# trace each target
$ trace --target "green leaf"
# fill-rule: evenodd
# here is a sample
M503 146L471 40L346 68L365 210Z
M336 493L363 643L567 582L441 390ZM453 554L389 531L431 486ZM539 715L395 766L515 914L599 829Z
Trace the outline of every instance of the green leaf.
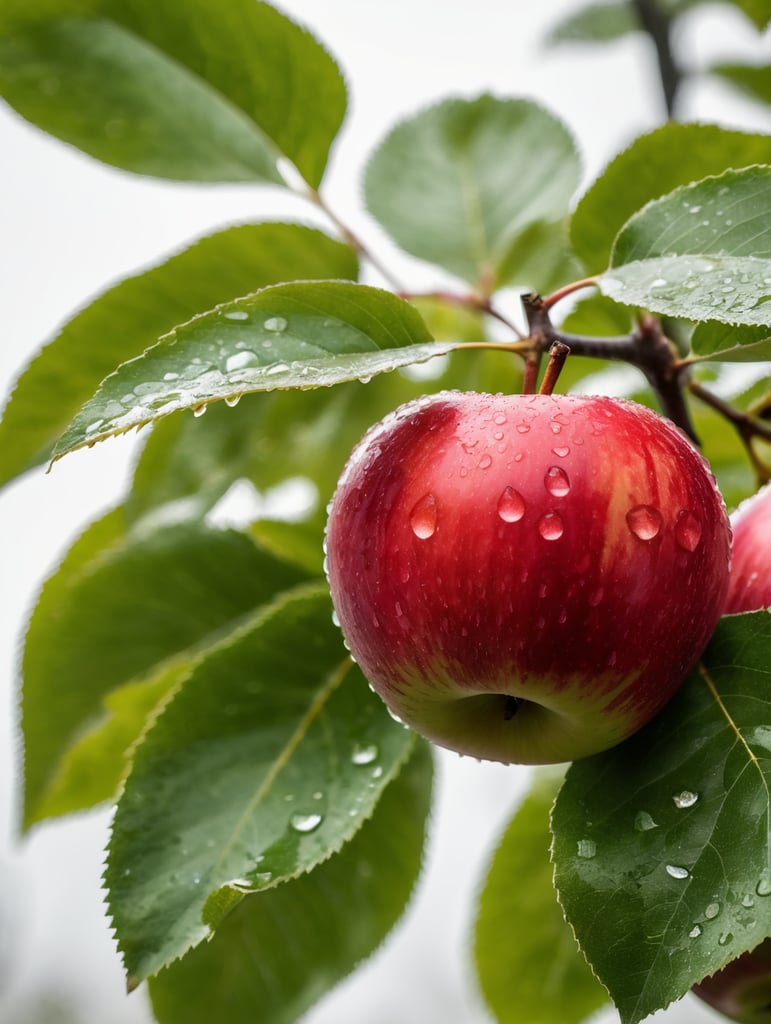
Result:
M535 785L509 824L494 857L481 896L475 933L474 956L482 993L499 1024L578 1024L608 1001L607 993L594 977L578 947L556 899L549 856L549 813L562 777L549 773L537 780Z
M307 871L340 849L372 812L382 790L404 761L413 743L413 735L395 723L345 652L325 584L295 591L272 604L198 665L140 743L115 816L106 872L111 912L129 976L139 980L157 972L204 938L222 910L222 888L257 892Z
M64 815L92 807L115 797L129 768L134 745L141 736L154 712L190 671L190 662L183 658L163 666L148 678L120 686L103 696L103 715L65 751L35 813L38 820Z
M665 197L651 202L625 225L614 244L611 269L598 280L604 294L629 305L642 305L658 313L695 320L717 320L721 323L766 326L771 325L771 220L767 212L771 207L771 167L751 167L681 187Z
M431 790L431 757L426 745L420 744L392 783L385 788L372 816L341 851L309 873L273 890L243 898L217 930L211 942L202 944L149 982L153 1009L160 1024L208 1024L214 1018L235 1024L293 1024L317 1000L379 946L405 908L420 869Z
M612 996L624 1024L634 1024L686 993L691 986L771 935L771 671L767 655L771 641L771 613L763 612L723 618L700 666L660 715L630 740L603 754L572 765L553 811L555 879L561 901L583 951Z
M608 264L615 237L631 216L648 202L686 184L729 169L769 162L769 137L728 130L712 125L682 124L671 122L635 140L629 148L616 157L580 200L571 221L571 239L576 253L591 272L602 271Z
M503 100L485 94L474 100L450 100L439 104L398 125L379 146L368 165L365 181L367 207L403 249L489 291L517 277L517 265L509 256L521 233L537 222L561 222L579 180L579 162L572 138L560 122L531 101Z
M24 118L102 161L138 173L183 180L284 182L276 163L282 155L292 160L311 185L318 186L346 107L345 87L335 63L309 34L267 4L251 0L230 0L224 7L213 0L191 0L183 5L154 4L141 0L61 0L53 13L43 0L10 0L0 18L0 93Z
M236 401L244 393L285 388L315 388L367 377L449 352L457 343L434 343L414 307L390 293L373 287L333 281L280 284L214 309L173 330L145 354L126 363L105 380L94 397L82 409L55 447L54 459L74 449L142 425L180 409L202 410L210 401L221 399Z
M550 29L544 40L545 45L554 46L566 43L599 43L612 41L642 29L632 4L624 0L618 2L591 3L564 17Z
M104 723L103 697L119 686L149 678L174 664L186 663L277 593L307 578L306 573L260 550L250 539L233 531L212 530L200 524L175 525L149 534L122 535L113 527L101 549L97 545L115 518L88 531L43 588L26 635L23 663L22 723L25 746L25 825L38 821L68 749L91 729ZM88 799L83 790L81 796L69 795L70 804Z
M723 78L753 99L767 105L771 105L771 64L761 66L742 64L721 63L713 66L709 69L710 73Z
M140 355L175 325L208 308L259 288L297 278L357 277L357 260L352 250L315 229L285 224L270 223L229 228L203 239L164 262L109 289L65 325L57 337L41 351L20 378L0 423L0 484L49 458L55 441L85 401L93 395L101 381L121 363Z
M691 338L691 346L693 354L710 360L751 362L771 359L771 331L766 327L745 327L739 328L714 321L707 321L696 325Z

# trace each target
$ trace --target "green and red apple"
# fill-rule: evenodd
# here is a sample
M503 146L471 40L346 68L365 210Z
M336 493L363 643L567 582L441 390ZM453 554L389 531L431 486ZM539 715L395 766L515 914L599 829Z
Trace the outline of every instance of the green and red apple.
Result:
M635 403L603 397L453 393L417 400L398 409L370 431L353 452L331 503L327 531L327 568L334 605L348 646L371 684L397 718L437 744L479 758L511 763L559 763L605 750L634 733L663 707L699 658L725 605L731 535L724 505L705 460L671 422Z

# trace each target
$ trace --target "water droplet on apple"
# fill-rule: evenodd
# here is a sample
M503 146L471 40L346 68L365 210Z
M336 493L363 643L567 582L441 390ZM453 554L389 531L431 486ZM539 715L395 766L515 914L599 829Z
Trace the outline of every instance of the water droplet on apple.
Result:
M549 541L556 541L563 535L564 529L564 524L558 513L554 512L549 512L543 516L538 525L539 532L542 538Z
M712 920L717 917L720 911L720 903L714 902L708 905L704 912L705 919Z
M554 447L552 450L555 455L562 458L567 457L570 453L570 449L568 445Z
M277 316L266 319L263 326L265 330L276 333L282 333L287 329L288 323L286 319L282 317Z
M689 877L689 871L684 867L676 865L666 864L666 872L673 878L681 880Z
M544 480L545 486L549 493L556 497L561 497L567 495L570 490L570 482L567 474L561 467L553 466L548 469Z
M366 765L370 764L376 760L379 754L379 750L376 744L357 744L354 748L351 758L351 762L356 765Z
M435 533L437 524L437 511L436 500L433 494L429 493L419 500L414 506L410 515L410 522L414 535L420 539L429 539Z
M560 433L562 428L560 424L556 422L551 422L550 426L552 433L556 435Z
M480 469L485 469L489 468L492 463L492 457L488 454L484 454L480 460L478 465Z
M688 790L685 790L680 793L673 796L673 802L678 809L690 808L699 800L699 794Z
M689 933L689 937L694 938L698 938L702 933L702 929L699 924L695 924Z
M322 822L322 816L318 814L294 814L290 820L291 827L296 831L302 833L308 833L314 831Z
M675 527L675 535L677 543L685 550L691 552L695 551L701 539L702 531L702 525L692 512L685 510L681 510L678 515Z
M649 831L658 827L657 824L649 813L641 810L637 814L635 818L635 828L639 831Z
M497 510L499 517L505 522L511 523L519 521L523 517L525 510L525 503L521 495L512 486L507 486L503 491L498 501Z
M507 422L507 416L503 413L497 413L494 417L493 421L496 425L501 426Z
M529 424L523 423L519 423L516 428L518 433L523 434L528 433L531 429Z
M589 594L588 600L590 607L597 607L601 602L604 596L604 588L600 586L595 589Z
M660 531L662 523L661 513L655 507L648 505L639 505L632 508L626 516L627 525L631 532L641 540L647 541L656 537Z
M580 839L577 844L577 853L580 858L585 859L592 859L596 854L596 843L590 839Z

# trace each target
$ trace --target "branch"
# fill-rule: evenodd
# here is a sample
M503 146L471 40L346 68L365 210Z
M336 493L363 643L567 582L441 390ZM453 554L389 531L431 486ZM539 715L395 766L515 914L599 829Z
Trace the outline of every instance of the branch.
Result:
M688 367L681 361L673 344L664 334L658 321L650 315L642 317L637 327L630 335L604 338L585 337L561 332L552 325L549 315L550 303L534 293L522 296L522 302L534 347L541 353L555 342L566 344L573 354L628 362L641 370L656 394L663 412L696 444L700 444L683 393L684 384L688 377Z
M659 72L659 76L668 117L673 118L676 101L676 97L684 75L675 60L671 44L671 30L672 18L661 7L658 0L631 0L642 27L654 44Z
M752 443L755 438L759 438L771 444L771 427L734 407L705 388L699 383L692 380L689 384L690 391L706 404L719 413L734 426L743 444L758 478L758 483L762 485L771 481L771 469L759 458L754 450Z

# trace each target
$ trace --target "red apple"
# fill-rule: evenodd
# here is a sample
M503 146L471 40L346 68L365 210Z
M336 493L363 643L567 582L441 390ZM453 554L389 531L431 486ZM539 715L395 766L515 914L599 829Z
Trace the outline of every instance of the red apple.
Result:
M743 954L725 967L691 989L699 998L731 1020L744 1024L769 1024L771 1020L771 938L765 940L753 951Z
M331 504L327 532L327 569L336 613L353 656L395 716L435 743L479 758L518 763L555 763L608 749L640 728L669 700L705 647L725 603L731 535L724 506L705 461L670 422L634 403L602 397L445 393L406 404L371 430L353 452Z
M730 518L733 531L733 555L725 613L733 613L758 610L771 606L771 483L739 506Z

